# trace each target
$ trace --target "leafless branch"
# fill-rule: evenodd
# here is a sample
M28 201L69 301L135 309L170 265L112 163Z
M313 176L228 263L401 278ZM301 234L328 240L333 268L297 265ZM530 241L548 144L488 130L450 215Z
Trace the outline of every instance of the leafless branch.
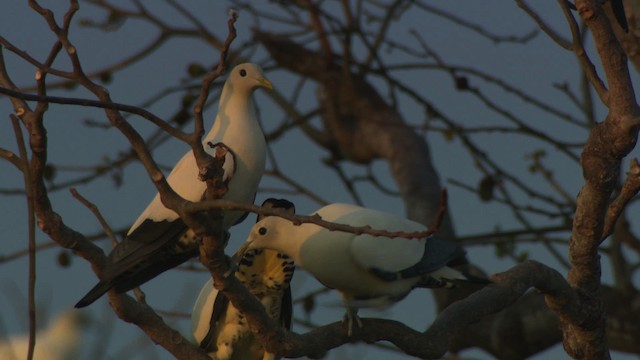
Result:
M94 215L101 225L106 234L109 238L113 247L114 247L119 243L115 236L111 228L102 215L100 211L97 206L93 203L89 201L84 197L74 188L70 188L69 190L74 198L75 198L79 201L91 211Z
M176 138L186 141L187 135L183 132L170 125L170 124L145 109L135 106L113 102L108 102L96 100L75 98L52 96L47 96L32 94L27 94L4 87L0 87L0 94L4 94L16 98L24 100L35 101L46 103L52 103L68 105L74 105L122 111L138 115L148 120Z
M226 210L224 211L239 210L251 212L265 216L276 216L281 217L290 221L295 225L299 225L309 223L318 225L326 228L332 231L340 231L352 233L357 235L366 234L373 236L382 236L392 238L402 238L407 239L426 238L434 234L441 224L443 215L446 210L446 193L444 190L441 199L441 205L436 219L427 230L416 232L390 231L382 229L375 229L370 226L356 227L343 224L329 222L324 220L317 214L308 216L288 214L280 209L265 207L265 208L251 204L245 204L223 199L202 201L196 203L192 203L184 206L184 211L188 213L195 213L213 209Z
M627 177L619 193L614 200L608 207L602 237L600 242L604 241L608 236L612 234L616 221L631 200L637 195L640 190L640 165L637 159L633 158L630 163L630 167L627 173Z
M517 0L516 2L520 8L521 8L537 23L541 30L545 32L549 37L561 47L572 52L573 48L571 42L565 39L559 34L555 31L551 29L550 25L543 20L538 13L533 10L526 2L521 0Z
M581 34L581 31L568 5L567 1L563 0L557 0L562 9L571 31L572 35L572 46L575 53L587 78L598 94L602 102L607 105L609 101L609 94L603 81L599 76L583 45Z
M29 257L28 274L28 310L29 336L27 358L29 360L33 359L36 339L36 316L35 293L36 265L35 228L34 203L34 198L31 175L28 168L28 156L24 139L20 123L17 117L13 113L10 117L14 131L14 135L18 146L20 157L21 166L20 167L23 177L26 194L28 227L28 253Z

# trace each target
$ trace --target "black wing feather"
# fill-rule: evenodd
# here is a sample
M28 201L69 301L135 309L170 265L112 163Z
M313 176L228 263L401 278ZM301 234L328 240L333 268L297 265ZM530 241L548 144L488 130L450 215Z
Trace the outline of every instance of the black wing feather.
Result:
M228 309L229 300L223 292L219 291L216 296L213 306L213 311L211 317L208 331L206 335L202 340L199 345L199 347L209 352L213 352L217 351L217 346L215 342L215 337L214 337L218 322Z
M185 234L188 228L182 220L178 219L171 221L154 221L147 219L119 244L113 250L109 255L103 272L101 281L84 296L75 306L80 307L88 306L113 287L119 293L125 292L143 284L163 272L179 265L198 254L198 244L194 240L192 244L180 242L180 238Z
M292 318L293 306L291 288L289 285L285 291L283 296L282 301L280 312L280 324L288 330L291 330L292 324Z

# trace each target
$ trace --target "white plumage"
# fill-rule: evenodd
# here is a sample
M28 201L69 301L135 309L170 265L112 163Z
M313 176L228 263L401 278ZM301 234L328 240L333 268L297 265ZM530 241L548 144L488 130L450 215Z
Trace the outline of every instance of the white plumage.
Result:
M36 332L36 344L33 360L75 360L80 358L80 351L82 340L83 329L88 323L86 316L77 310L71 310L58 314L46 328ZM27 358L29 338L27 334L0 340L0 359L5 360L23 360Z
M224 147L228 150L223 167L225 171L224 179L228 181L228 190L223 198L240 202L252 203L265 167L266 147L264 136L259 124L251 95L259 87L272 88L271 83L264 77L261 68L254 64L247 63L236 66L231 72L222 90L216 119L211 130L203 140L205 151L215 157L215 150ZM197 255L198 251L195 235L178 216L176 212L164 207L158 193L131 227L126 238L110 254L100 282L82 299L77 303L75 307L86 307L113 287L118 292L125 292L141 284ZM179 161L168 176L167 181L178 194L189 201L196 202L201 200L206 190L206 183L198 179L199 171L193 152L189 151ZM244 212L234 211L224 213L223 227L227 229L243 219Z
M318 225L307 223L297 226L285 219L277 217L268 217L254 225L246 244L247 248L268 248L288 255L302 268L309 272L326 286L339 291L347 308L348 329L351 334L353 320L359 321L356 310L362 307L383 307L403 298L415 287L436 287L452 285L451 280L467 278L461 273L445 265L464 256L465 252L455 244L432 237L417 239L378 237L366 234L356 235L352 233L332 231ZM427 228L421 224L380 211L344 204L330 204L315 212L327 221L359 227L366 226L381 230L410 232L423 231Z
M235 156L235 174L225 174L226 178L234 177L229 183L229 189L223 198L243 202L253 202L258 185L265 168L266 146L264 135L259 125L251 95L258 87L272 88L271 83L263 76L261 68L254 64L247 63L236 66L225 83L220 99L218 113L212 128L203 140L206 151L212 147L208 144L222 143L230 148ZM166 180L181 197L194 202L201 200L207 185L198 179L199 170L193 153L189 151L184 155L171 172ZM178 214L164 206L158 193L132 226L128 234L132 234L145 220L162 221L171 221L178 218ZM242 216L243 212L235 211L225 214L224 227L228 229Z
M222 360L269 360L276 359L275 355L265 352L264 347L255 337L242 313L237 310L224 295L215 289L211 278L203 287L194 305L191 322L192 333L199 346L207 351L212 358ZM253 249L245 252L241 248L234 257L237 262L237 269L235 275L261 302L269 315L287 329L291 326L292 309L291 290L289 286L295 267L293 261L287 256L272 250ZM295 212L293 204L283 199L267 199L262 205L263 207L282 208L291 214Z

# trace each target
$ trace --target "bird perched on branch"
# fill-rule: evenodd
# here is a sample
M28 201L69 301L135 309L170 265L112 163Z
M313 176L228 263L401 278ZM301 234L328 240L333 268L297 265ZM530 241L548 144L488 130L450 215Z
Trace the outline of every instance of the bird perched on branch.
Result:
M345 304L348 333L352 334L353 320L362 326L356 312L363 307L385 307L405 297L415 287L452 287L456 280L470 280L465 275L446 264L465 256L465 251L454 243L432 237L424 238L393 238L331 230L312 223L294 225L291 221L278 217L268 217L255 224L243 248L250 249L262 248L275 250L291 257L297 265L309 272L327 287L338 290ZM390 231L421 232L428 229L423 225L391 214L352 205L335 203L325 206L316 212L322 219L330 222L358 227L370 226L375 229Z
M214 157L219 156L224 163L222 167L224 171L223 179L228 186L223 198L240 202L252 203L265 167L266 151L265 138L257 119L256 111L251 95L258 87L272 89L272 85L264 76L260 67L249 62L233 68L221 92L217 116L211 130L203 140L205 150ZM121 293L132 289L193 257L198 255L198 246L195 234L186 225L176 212L165 207L158 193L132 226L123 242L117 245L109 255L99 283L77 303L75 307L83 307L90 304L112 288ZM182 197L195 203L202 199L207 188L206 183L199 179L199 170L193 153L189 150L176 165L167 178L169 185ZM225 230L243 219L244 213L237 211L224 211L223 226Z
M191 323L193 335L200 347L206 350L215 359L237 360L259 359L264 360L276 358L273 354L266 353L262 345L253 335L245 318L229 301L225 295L214 288L211 278L202 289L194 306ZM234 255L237 265L235 275L262 303L270 317L277 320L284 328L291 329L292 310L291 290L289 286L295 267L294 262L286 255L267 249L253 249L245 252L239 251ZM294 205L287 200L270 198L263 202L262 207L280 208L291 214L295 213ZM258 215L257 221L261 221L263 217Z

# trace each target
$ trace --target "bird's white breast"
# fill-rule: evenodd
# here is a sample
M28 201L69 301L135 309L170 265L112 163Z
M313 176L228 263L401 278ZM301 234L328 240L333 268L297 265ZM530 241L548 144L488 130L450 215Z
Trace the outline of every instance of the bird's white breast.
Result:
M229 101L226 106L246 106L245 111L238 111L231 113L223 110L216 120L210 133L204 138L205 151L211 152L208 142L216 143L221 142L228 146L235 155L236 172L230 182L228 191L222 198L235 201L252 203L265 167L266 157L266 145L263 133L257 121L252 102L247 99L244 104ZM168 183L179 195L187 200L194 202L200 201L206 189L206 184L198 179L199 172L195 157L192 152L188 151L172 170L167 179ZM157 221L167 220L172 221L179 217L177 213L167 208L162 203L158 193L130 229L129 234L146 219ZM236 211L225 213L224 227L229 229L243 213ZM233 120L233 127L229 122Z

